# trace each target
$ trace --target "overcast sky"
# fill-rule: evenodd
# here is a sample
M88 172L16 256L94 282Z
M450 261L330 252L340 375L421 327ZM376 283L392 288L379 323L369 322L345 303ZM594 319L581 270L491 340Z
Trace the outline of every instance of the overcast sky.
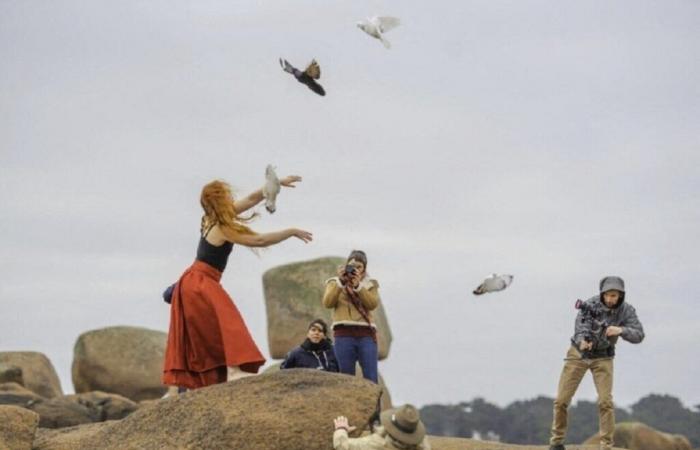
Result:
M0 1L0 349L43 351L54 363L66 392L72 391L70 372L73 343L82 332L111 325L133 325L168 331L169 310L159 295L194 259L201 213L198 200L202 185L216 177L230 181L243 195L262 185L265 165L275 163L280 175L301 174L304 183L281 194L275 216L263 212L253 228L262 232L295 226L314 232L313 244L292 240L263 252L261 257L236 247L221 282L234 298L263 353L269 354L261 273L276 265L364 249L369 257L368 271L377 278L394 337L390 358L379 365L396 403L454 403L480 396L501 405L539 395L553 396L573 327L575 299L595 295L599 279L608 273L622 276L648 336L641 345L619 344L613 396L624 407L652 392L679 396L687 406L700 404L698 343L700 143L700 3L696 1L503 1L483 0L321 1L313 0L237 1ZM280 55L301 68L314 57L319 61L327 97L318 97L279 68ZM356 21L373 14L396 15L403 25L386 35L394 46L390 51L355 27ZM470 291L492 271L516 275L509 291L476 298ZM577 399L596 398L590 376L579 391Z

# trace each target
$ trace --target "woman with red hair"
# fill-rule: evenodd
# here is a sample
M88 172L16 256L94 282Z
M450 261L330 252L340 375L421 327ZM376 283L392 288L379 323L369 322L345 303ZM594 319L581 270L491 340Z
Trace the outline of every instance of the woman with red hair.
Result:
M195 262L187 269L174 287L171 303L171 316L165 356L163 384L182 388L195 389L231 380L256 373L265 360L252 338L239 311L219 282L234 244L238 244L251 248L265 247L276 244L294 236L306 243L312 241L312 233L294 228L261 234L255 232L244 224L255 215L244 218L239 215L263 201L263 192L259 189L241 200L234 200L230 186L225 182L216 179L203 187L200 200L204 213L201 223L201 234ZM292 188L302 179L297 176L289 176L280 180L280 185Z

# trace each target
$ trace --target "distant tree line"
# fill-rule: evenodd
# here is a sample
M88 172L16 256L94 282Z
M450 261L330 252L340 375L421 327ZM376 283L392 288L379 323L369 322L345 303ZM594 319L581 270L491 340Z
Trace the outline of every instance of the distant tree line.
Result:
M513 402L503 409L480 398L454 405L425 405L419 412L430 434L444 436L467 437L480 436L515 444L536 444L543 445L548 442L552 416L553 399L542 396L530 400ZM665 432L684 435L689 439L694 447L700 447L700 405L696 405L693 409L686 408L679 399L668 395L651 394L639 400L628 409L615 408L616 422L641 422ZM569 408L569 427L567 441L573 443L581 443L598 431L598 418L597 403L589 401L581 400Z

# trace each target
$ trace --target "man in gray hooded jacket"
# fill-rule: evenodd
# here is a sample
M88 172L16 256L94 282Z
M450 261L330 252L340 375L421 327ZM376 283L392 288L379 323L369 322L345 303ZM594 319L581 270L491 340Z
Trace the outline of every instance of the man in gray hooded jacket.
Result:
M575 330L560 378L557 396L554 402L554 414L550 442L550 450L565 450L564 443L568 422L568 407L581 381L589 369L592 373L598 396L600 449L607 450L613 448L614 418L614 408L612 400L613 368L613 358L618 337L632 343L640 343L644 337L644 331L633 306L625 302L625 289L623 280L616 276L607 276L600 281L599 288L600 293L583 302L577 303L578 313L575 323Z

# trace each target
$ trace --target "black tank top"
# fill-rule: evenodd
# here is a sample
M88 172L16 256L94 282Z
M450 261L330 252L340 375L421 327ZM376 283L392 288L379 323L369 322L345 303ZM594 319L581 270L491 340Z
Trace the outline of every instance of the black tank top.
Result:
M204 262L210 265L220 271L223 272L227 264L228 258L234 245L228 241L219 246L215 246L209 243L206 238L211 228L202 236L201 235L197 251L196 260Z

